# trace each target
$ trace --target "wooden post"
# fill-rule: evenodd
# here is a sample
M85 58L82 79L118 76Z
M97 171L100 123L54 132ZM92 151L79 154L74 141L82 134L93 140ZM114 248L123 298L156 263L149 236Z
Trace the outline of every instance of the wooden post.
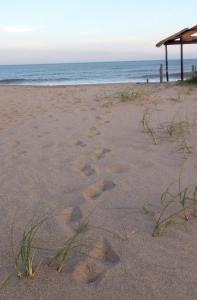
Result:
M169 79L168 66L168 49L166 44L165 46L165 50L166 64L166 80L168 83Z
M194 80L195 76L195 65L192 65L192 77Z
M184 73L183 58L183 41L181 36L181 81L185 80L184 79Z
M163 83L163 64L161 64L160 67L160 83Z

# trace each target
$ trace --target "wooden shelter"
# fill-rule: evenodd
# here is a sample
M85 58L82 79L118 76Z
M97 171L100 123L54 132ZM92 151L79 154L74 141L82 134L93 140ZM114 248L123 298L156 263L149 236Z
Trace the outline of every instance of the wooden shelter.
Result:
M166 80L169 81L168 61L168 45L180 45L181 55L181 80L184 80L184 74L183 55L183 45L186 44L197 44L197 25L191 28L186 28L173 35L168 37L156 44L156 47L160 47L163 45L165 46L165 50L166 68Z

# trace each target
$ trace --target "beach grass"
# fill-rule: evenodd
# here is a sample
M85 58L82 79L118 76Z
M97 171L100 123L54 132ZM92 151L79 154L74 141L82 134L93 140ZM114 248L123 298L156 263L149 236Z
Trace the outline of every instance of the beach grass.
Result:
M195 76L190 78L185 81L185 83L195 85L197 85L197 75L195 75Z
M170 184L166 190L162 194L160 200L160 208L158 213L146 207L143 208L144 213L149 214L153 219L155 225L153 229L152 236L154 237L162 235L166 229L170 226L177 224L183 223L183 221L189 221L191 216L197 217L197 185L192 185L194 184L189 185L182 189L181 174L178 181L178 191L172 189L173 184Z
M9 275L5 278L5 279L0 282L0 291L8 287L10 280L12 276L12 274L11 274Z
M149 110L145 110L143 114L142 121L142 125L145 133L149 134L152 138L155 145L158 145L158 134L157 134L155 129L151 126L150 117L151 117L150 112Z
M152 140L155 145L158 145L160 141L164 141L165 140L175 142L177 145L176 151L179 152L183 153L185 159L188 155L193 153L193 147L189 142L189 137L191 136L191 132L192 128L196 126L196 115L194 118L190 118L187 116L183 118L179 117L177 120L177 114L173 117L171 121L167 122L164 122L160 123L157 127L153 127L151 123L151 115L150 110L146 109L143 114L141 123L143 128L144 132L151 136Z
M197 84L197 74L195 74L192 76L191 77L191 73L190 76L183 81L178 81L177 84L183 86L187 85L191 85L196 86Z
M57 271L60 272L62 271L65 263L69 255L77 248L79 248L85 246L84 240L83 238L79 240L79 236L80 236L89 229L89 224L87 223L80 223L75 230L73 235L64 242L63 246L58 249L55 254L52 258L50 263L48 264L51 265L55 262L57 265Z
M145 95L147 97L149 96L142 90L131 90L129 91L124 91L120 93L119 97L121 102L123 103L127 103L141 100L145 99Z
M48 217L43 218L35 220L31 223L27 225L23 232L22 238L20 242L19 249L17 253L14 257L14 265L16 273L18 278L21 279L25 277L29 278L33 278L34 276L36 267L34 265L34 260L36 248L34 246L34 241L37 233L40 228L46 221ZM14 249L13 252L14 254Z

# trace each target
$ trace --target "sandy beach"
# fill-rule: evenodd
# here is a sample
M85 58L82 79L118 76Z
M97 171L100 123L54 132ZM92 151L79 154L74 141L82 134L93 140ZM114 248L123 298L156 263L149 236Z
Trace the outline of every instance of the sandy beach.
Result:
M177 217L162 232L158 231L158 236L152 236L155 225L161 211L161 195L169 186L170 194L177 194L178 182L181 173L181 190L196 184L197 168L196 158L197 150L197 88L191 85L172 84L119 84L47 87L13 86L0 86L0 283L10 275L9 279L0 291L0 299L56 300L75 299L99 300L138 299L197 299L197 258L196 254L197 242L197 220L194 216L192 205L184 211L186 215L176 214L181 208L180 201L170 204L165 216L175 213ZM37 232L34 243L35 247L46 248L36 251L34 260L35 272L33 279L24 278L19 280L14 269L13 251L17 253L25 226L35 217L39 217L44 215L50 216ZM64 263L61 272L57 272L57 263L49 264L54 254L75 231L79 223L87 220L91 227L79 237L79 246L72 251Z

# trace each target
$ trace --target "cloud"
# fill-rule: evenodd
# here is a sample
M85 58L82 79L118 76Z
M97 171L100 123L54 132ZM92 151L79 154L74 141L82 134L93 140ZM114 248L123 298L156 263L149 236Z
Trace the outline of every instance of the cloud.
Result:
M8 26L4 26L6 27L2 27L2 30L7 33L15 34L26 33L34 31L31 29L33 28L26 27L22 27Z

